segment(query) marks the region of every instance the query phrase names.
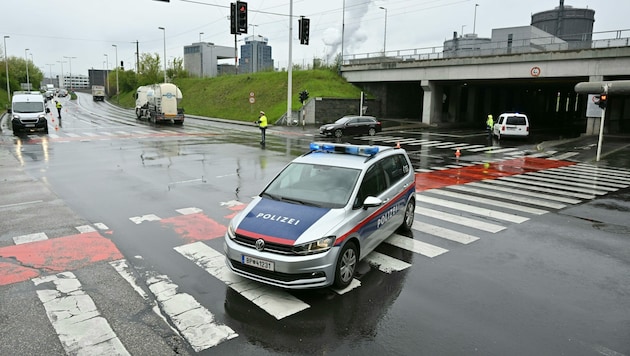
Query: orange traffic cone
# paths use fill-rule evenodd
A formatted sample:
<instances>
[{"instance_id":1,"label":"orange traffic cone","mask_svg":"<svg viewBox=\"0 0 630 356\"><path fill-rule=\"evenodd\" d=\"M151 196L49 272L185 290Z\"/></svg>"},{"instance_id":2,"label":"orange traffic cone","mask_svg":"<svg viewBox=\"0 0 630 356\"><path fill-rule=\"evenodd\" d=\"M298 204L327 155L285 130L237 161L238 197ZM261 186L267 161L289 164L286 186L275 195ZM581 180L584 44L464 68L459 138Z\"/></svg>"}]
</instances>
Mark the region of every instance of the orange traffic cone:
<instances>
[{"instance_id":1,"label":"orange traffic cone","mask_svg":"<svg viewBox=\"0 0 630 356\"><path fill-rule=\"evenodd\" d=\"M455 153L455 155L458 159L460 157L461 153L460 154L460 150L458 147Z\"/></svg>"}]
</instances>

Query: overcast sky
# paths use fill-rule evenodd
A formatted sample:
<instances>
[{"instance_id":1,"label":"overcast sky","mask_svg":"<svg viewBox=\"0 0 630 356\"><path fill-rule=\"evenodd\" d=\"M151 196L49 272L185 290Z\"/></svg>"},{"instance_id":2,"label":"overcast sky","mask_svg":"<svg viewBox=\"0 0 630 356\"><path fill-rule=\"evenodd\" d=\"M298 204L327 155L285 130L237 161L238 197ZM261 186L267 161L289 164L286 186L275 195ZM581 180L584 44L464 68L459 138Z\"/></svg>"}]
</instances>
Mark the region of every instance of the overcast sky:
<instances>
[{"instance_id":1,"label":"overcast sky","mask_svg":"<svg viewBox=\"0 0 630 356\"><path fill-rule=\"evenodd\" d=\"M48 76L61 74L61 60L64 73L87 74L88 68L101 69L114 66L117 46L118 61L123 61L127 70L135 65L136 40L139 44L140 53L155 53L164 56L164 34L166 34L166 59L183 58L183 47L199 40L225 46L234 47L234 38L229 29L230 0L172 0L168 3L151 0L0 0L3 17L0 23L0 34L11 37L5 40L9 56L27 57ZM475 33L480 37L491 37L492 28L498 28L530 25L531 14L552 9L560 5L558 0L345 0L345 18L343 0L293 0L293 62L306 65L312 63L313 58L331 59L341 51L341 33L344 29L344 54L360 54L382 51L385 44L387 51L442 46L444 40L452 38L454 32ZM249 0L249 34L261 35L268 39L276 68L285 68L288 64L290 0ZM630 29L630 0L565 0L565 6L595 9L594 32ZM308 46L300 45L297 36L297 19L302 15L311 19L310 42ZM246 35L239 35L238 48ZM630 37L630 30L623 32L623 37Z\"/></svg>"}]
</instances>

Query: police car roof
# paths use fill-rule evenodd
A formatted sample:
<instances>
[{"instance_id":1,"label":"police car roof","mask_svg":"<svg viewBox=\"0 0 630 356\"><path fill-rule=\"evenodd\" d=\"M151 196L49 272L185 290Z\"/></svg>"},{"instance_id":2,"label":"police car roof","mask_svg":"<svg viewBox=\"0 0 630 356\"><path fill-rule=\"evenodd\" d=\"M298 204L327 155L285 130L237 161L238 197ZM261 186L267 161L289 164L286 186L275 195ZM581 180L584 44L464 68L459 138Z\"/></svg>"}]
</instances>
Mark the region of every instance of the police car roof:
<instances>
[{"instance_id":1,"label":"police car roof","mask_svg":"<svg viewBox=\"0 0 630 356\"><path fill-rule=\"evenodd\" d=\"M371 148L378 148L378 153L373 155L355 154L336 152L327 152L315 150L296 158L293 162L300 163L317 164L350 168L359 169L365 168L374 157L380 157L391 154L397 150L393 147L385 146L368 146Z\"/></svg>"}]
</instances>

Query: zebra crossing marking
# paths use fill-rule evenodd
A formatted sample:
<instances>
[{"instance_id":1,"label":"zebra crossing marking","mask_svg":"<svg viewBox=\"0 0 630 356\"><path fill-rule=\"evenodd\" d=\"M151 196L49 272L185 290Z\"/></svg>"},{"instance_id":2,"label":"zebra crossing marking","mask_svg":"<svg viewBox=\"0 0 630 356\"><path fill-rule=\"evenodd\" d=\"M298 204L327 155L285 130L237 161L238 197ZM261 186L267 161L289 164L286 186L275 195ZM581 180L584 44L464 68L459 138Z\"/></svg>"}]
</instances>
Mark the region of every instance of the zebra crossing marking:
<instances>
[{"instance_id":1,"label":"zebra crossing marking","mask_svg":"<svg viewBox=\"0 0 630 356\"><path fill-rule=\"evenodd\" d=\"M568 177L573 177L577 174L581 177L586 178L597 181L606 182L619 183L630 184L630 178L617 177L609 175L603 176L598 175L597 173L586 171L570 169L571 165L566 167L560 167L564 169L554 169L548 170L560 175Z\"/></svg>"},{"instance_id":2,"label":"zebra crossing marking","mask_svg":"<svg viewBox=\"0 0 630 356\"><path fill-rule=\"evenodd\" d=\"M162 306L163 309L180 333L189 343L196 352L198 352L217 345L223 342L234 338L238 336L233 330L225 325L214 322L214 315L204 307L190 294L178 292L178 286L174 283L165 275L157 275L148 278L147 283L148 287Z\"/></svg>"},{"instance_id":3,"label":"zebra crossing marking","mask_svg":"<svg viewBox=\"0 0 630 356\"><path fill-rule=\"evenodd\" d=\"M549 211L510 203L509 203L492 199L488 199L481 197L458 193L447 190L439 189L433 189L425 191L425 192L458 199L463 200L470 201L512 210L531 214L536 215L542 215L547 213Z\"/></svg>"},{"instance_id":4,"label":"zebra crossing marking","mask_svg":"<svg viewBox=\"0 0 630 356\"><path fill-rule=\"evenodd\" d=\"M13 237L14 244L18 245L20 244L31 243L31 242L47 240L48 238L47 234L43 232L38 232L40 233L36 233L24 235Z\"/></svg>"},{"instance_id":5,"label":"zebra crossing marking","mask_svg":"<svg viewBox=\"0 0 630 356\"><path fill-rule=\"evenodd\" d=\"M567 152L560 155L547 158L549 159L552 160L565 160L571 157L573 157L579 154L578 152Z\"/></svg>"},{"instance_id":6,"label":"zebra crossing marking","mask_svg":"<svg viewBox=\"0 0 630 356\"><path fill-rule=\"evenodd\" d=\"M538 193L529 187L523 187L518 184L511 184L508 182L502 182L498 180L483 180L478 182L473 182L467 183L467 185L481 188L494 190L517 194L525 195L530 197L541 198L545 200L551 200L571 204L579 204L582 200L556 195L552 195L550 189L549 194ZM519 187L519 189L511 188L512 187Z\"/></svg>"},{"instance_id":7,"label":"zebra crossing marking","mask_svg":"<svg viewBox=\"0 0 630 356\"><path fill-rule=\"evenodd\" d=\"M606 194L606 192L567 186L562 184L554 184L547 182L526 178L519 176L512 176L510 177L502 177L497 179L500 181L508 181L521 184L520 186L526 185L533 186L540 186L546 188L553 188L557 191L567 195L572 191L572 196L576 196L585 199L593 199L595 195L601 195ZM575 194L580 194L579 196Z\"/></svg>"},{"instance_id":8,"label":"zebra crossing marking","mask_svg":"<svg viewBox=\"0 0 630 356\"><path fill-rule=\"evenodd\" d=\"M529 218L517 215L494 210L462 203L455 202L447 200L432 197L421 194L417 194L416 197L417 201L462 211L469 212L476 215L484 216L514 223L521 223L530 219Z\"/></svg>"},{"instance_id":9,"label":"zebra crossing marking","mask_svg":"<svg viewBox=\"0 0 630 356\"><path fill-rule=\"evenodd\" d=\"M202 242L197 242L189 244L175 247L176 251L230 287L277 319L281 319L301 311L310 307L310 306L282 289L272 287L244 278L232 273L226 265L225 256Z\"/></svg>"},{"instance_id":10,"label":"zebra crossing marking","mask_svg":"<svg viewBox=\"0 0 630 356\"><path fill-rule=\"evenodd\" d=\"M46 312L47 317L55 330L62 345L67 354L74 355L95 355L99 354L122 355L130 355L105 318L101 316L93 300L82 288L80 281L70 272L64 272L53 275L33 278L34 286L41 286L53 284L55 288L38 288L36 292Z\"/></svg>"},{"instance_id":11,"label":"zebra crossing marking","mask_svg":"<svg viewBox=\"0 0 630 356\"><path fill-rule=\"evenodd\" d=\"M431 258L433 258L445 253L449 251L443 248L404 236L394 233L384 241L388 244Z\"/></svg>"},{"instance_id":12,"label":"zebra crossing marking","mask_svg":"<svg viewBox=\"0 0 630 356\"><path fill-rule=\"evenodd\" d=\"M504 226L483 221L449 213L417 206L415 209L415 213L421 215L445 221L452 223L469 227L488 232L495 233L507 228Z\"/></svg>"},{"instance_id":13,"label":"zebra crossing marking","mask_svg":"<svg viewBox=\"0 0 630 356\"><path fill-rule=\"evenodd\" d=\"M398 272L411 267L411 264L378 252L373 251L364 258L369 264L376 267L381 271L389 274L395 271Z\"/></svg>"},{"instance_id":14,"label":"zebra crossing marking","mask_svg":"<svg viewBox=\"0 0 630 356\"><path fill-rule=\"evenodd\" d=\"M463 233L453 230L441 227L422 222L414 221L413 225L413 229L418 231L424 233L439 237L456 242L463 244L469 244L475 241L479 240L479 238L468 234Z\"/></svg>"},{"instance_id":15,"label":"zebra crossing marking","mask_svg":"<svg viewBox=\"0 0 630 356\"><path fill-rule=\"evenodd\" d=\"M450 186L449 188L465 192L483 195L490 197L509 200L516 201L521 203L542 206L553 209L562 209L567 205L558 203L551 202L547 200L537 199L527 195L524 195L523 191L518 191L516 195L514 193L516 192L511 192L511 194L503 194L503 193L485 189L476 188L469 183L460 185Z\"/></svg>"},{"instance_id":16,"label":"zebra crossing marking","mask_svg":"<svg viewBox=\"0 0 630 356\"><path fill-rule=\"evenodd\" d=\"M563 180L551 178L540 173L536 172L531 172L520 175L526 179L536 180L538 181L564 185L566 189L570 188L583 188L586 190L583 192L591 192L596 195L603 195L609 192L619 190L616 188L614 188L599 186L592 184L584 184L569 180Z\"/></svg>"},{"instance_id":17,"label":"zebra crossing marking","mask_svg":"<svg viewBox=\"0 0 630 356\"><path fill-rule=\"evenodd\" d=\"M597 179L591 178L586 178L582 176L577 176L575 175L569 176L555 172L543 171L545 172L532 172L528 174L543 177L547 177L555 179L563 179L572 183L578 183L583 184L590 187L599 187L603 189L612 189L616 190L624 188L628 185L625 184L620 184L616 182L605 181L601 181ZM595 183L592 182L595 181Z\"/></svg>"}]
</instances>

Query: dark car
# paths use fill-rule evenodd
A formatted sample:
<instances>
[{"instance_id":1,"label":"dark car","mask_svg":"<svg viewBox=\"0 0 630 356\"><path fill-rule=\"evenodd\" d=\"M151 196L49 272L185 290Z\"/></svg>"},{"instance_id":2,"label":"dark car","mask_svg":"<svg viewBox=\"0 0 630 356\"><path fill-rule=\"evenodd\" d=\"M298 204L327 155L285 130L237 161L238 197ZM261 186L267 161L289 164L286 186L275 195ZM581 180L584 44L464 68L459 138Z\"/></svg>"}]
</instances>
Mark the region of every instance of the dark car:
<instances>
[{"instance_id":1,"label":"dark car","mask_svg":"<svg viewBox=\"0 0 630 356\"><path fill-rule=\"evenodd\" d=\"M341 137L345 135L362 135L366 134L372 136L381 131L382 127L381 123L375 117L369 116L344 116L333 123L320 126L320 134L324 136L328 136Z\"/></svg>"}]
</instances>

